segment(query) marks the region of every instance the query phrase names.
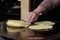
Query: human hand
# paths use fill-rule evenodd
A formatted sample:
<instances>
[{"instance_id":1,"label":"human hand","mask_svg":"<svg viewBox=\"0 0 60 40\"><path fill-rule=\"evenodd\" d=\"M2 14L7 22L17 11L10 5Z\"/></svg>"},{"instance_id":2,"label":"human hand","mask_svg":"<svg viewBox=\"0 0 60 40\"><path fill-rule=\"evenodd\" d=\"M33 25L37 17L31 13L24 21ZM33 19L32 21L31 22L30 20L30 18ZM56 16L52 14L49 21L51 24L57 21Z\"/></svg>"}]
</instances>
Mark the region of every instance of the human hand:
<instances>
[{"instance_id":1,"label":"human hand","mask_svg":"<svg viewBox=\"0 0 60 40\"><path fill-rule=\"evenodd\" d=\"M39 15L37 13L33 12L29 12L25 18L26 19L22 19L25 21L29 23L31 23L37 20L37 19Z\"/></svg>"}]
</instances>

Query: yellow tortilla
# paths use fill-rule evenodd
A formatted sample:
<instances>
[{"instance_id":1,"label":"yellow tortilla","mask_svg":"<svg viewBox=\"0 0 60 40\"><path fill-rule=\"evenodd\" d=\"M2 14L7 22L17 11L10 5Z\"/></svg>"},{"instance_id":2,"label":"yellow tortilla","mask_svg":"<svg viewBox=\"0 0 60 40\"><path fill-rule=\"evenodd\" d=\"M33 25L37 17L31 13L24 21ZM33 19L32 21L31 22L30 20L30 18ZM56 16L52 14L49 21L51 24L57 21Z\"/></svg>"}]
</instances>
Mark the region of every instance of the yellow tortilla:
<instances>
[{"instance_id":1,"label":"yellow tortilla","mask_svg":"<svg viewBox=\"0 0 60 40\"><path fill-rule=\"evenodd\" d=\"M7 26L14 27L26 27L30 25L29 23L19 20L8 20L7 22Z\"/></svg>"},{"instance_id":2,"label":"yellow tortilla","mask_svg":"<svg viewBox=\"0 0 60 40\"><path fill-rule=\"evenodd\" d=\"M20 32L20 29L19 28L15 28L7 27L7 32Z\"/></svg>"},{"instance_id":3,"label":"yellow tortilla","mask_svg":"<svg viewBox=\"0 0 60 40\"><path fill-rule=\"evenodd\" d=\"M39 24L51 25L54 25L56 23L49 21L43 21L39 22L37 22L33 23L38 25Z\"/></svg>"},{"instance_id":4,"label":"yellow tortilla","mask_svg":"<svg viewBox=\"0 0 60 40\"><path fill-rule=\"evenodd\" d=\"M32 25L28 27L31 29L36 30L45 30L52 29L54 24L55 24L55 23L48 21L44 21L40 22L36 22L34 24L36 25Z\"/></svg>"}]
</instances>

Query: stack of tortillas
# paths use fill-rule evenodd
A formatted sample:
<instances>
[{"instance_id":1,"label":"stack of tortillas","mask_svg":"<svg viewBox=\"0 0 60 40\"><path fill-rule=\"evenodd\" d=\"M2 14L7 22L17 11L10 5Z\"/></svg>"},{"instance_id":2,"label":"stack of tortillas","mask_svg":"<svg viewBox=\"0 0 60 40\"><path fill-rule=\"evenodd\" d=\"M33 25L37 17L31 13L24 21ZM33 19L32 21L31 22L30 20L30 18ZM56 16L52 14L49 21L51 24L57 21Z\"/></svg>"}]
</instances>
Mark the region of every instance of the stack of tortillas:
<instances>
[{"instance_id":1,"label":"stack of tortillas","mask_svg":"<svg viewBox=\"0 0 60 40\"><path fill-rule=\"evenodd\" d=\"M44 31L48 31L48 30L53 28L53 25L56 23L49 21L40 21L42 22L37 22L33 23L36 25L32 25L28 27L31 29L41 31L41 30Z\"/></svg>"},{"instance_id":2,"label":"stack of tortillas","mask_svg":"<svg viewBox=\"0 0 60 40\"><path fill-rule=\"evenodd\" d=\"M19 32L21 27L23 27L27 28L28 26L29 29L36 30L45 30L52 29L54 24L56 23L49 21L47 21L35 22L34 25L30 25L29 23L19 20L8 20L7 23L7 31L10 32Z\"/></svg>"},{"instance_id":3,"label":"stack of tortillas","mask_svg":"<svg viewBox=\"0 0 60 40\"><path fill-rule=\"evenodd\" d=\"M30 24L26 22L19 20L8 20L7 23L7 31L10 32L19 32L20 30L20 28L29 26Z\"/></svg>"}]
</instances>

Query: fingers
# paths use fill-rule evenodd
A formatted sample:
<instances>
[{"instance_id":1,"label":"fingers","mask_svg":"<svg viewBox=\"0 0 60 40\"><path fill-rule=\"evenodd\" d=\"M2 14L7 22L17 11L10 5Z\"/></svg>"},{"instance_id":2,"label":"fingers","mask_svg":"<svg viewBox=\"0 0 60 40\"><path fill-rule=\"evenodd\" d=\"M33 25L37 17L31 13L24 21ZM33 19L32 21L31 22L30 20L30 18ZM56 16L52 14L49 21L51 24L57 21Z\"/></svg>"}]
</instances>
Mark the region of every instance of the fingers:
<instances>
[{"instance_id":1,"label":"fingers","mask_svg":"<svg viewBox=\"0 0 60 40\"><path fill-rule=\"evenodd\" d=\"M37 20L38 16L38 15L33 12L30 12L25 18L24 20L29 23L31 23Z\"/></svg>"},{"instance_id":2,"label":"fingers","mask_svg":"<svg viewBox=\"0 0 60 40\"><path fill-rule=\"evenodd\" d=\"M31 20L33 16L32 13L30 13L27 20L28 20L29 23L31 23Z\"/></svg>"},{"instance_id":3,"label":"fingers","mask_svg":"<svg viewBox=\"0 0 60 40\"><path fill-rule=\"evenodd\" d=\"M30 23L35 21L36 16L35 12L33 15L32 13L32 16L30 20L29 21Z\"/></svg>"},{"instance_id":4,"label":"fingers","mask_svg":"<svg viewBox=\"0 0 60 40\"><path fill-rule=\"evenodd\" d=\"M31 14L28 13L26 17L25 15L25 18L23 20L27 22L29 22L29 21L31 18Z\"/></svg>"}]
</instances>

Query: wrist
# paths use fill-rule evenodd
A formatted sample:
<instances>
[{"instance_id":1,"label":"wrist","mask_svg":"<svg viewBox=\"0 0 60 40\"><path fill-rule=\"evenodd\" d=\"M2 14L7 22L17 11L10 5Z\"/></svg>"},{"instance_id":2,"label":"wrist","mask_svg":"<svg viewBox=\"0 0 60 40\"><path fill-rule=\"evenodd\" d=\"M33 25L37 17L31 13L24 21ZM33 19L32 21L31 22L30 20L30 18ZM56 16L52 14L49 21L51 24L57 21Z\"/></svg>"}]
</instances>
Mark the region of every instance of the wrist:
<instances>
[{"instance_id":1,"label":"wrist","mask_svg":"<svg viewBox=\"0 0 60 40\"><path fill-rule=\"evenodd\" d=\"M44 7L39 5L33 12L37 13L39 15L43 15L41 14L45 12L45 8Z\"/></svg>"}]
</instances>

